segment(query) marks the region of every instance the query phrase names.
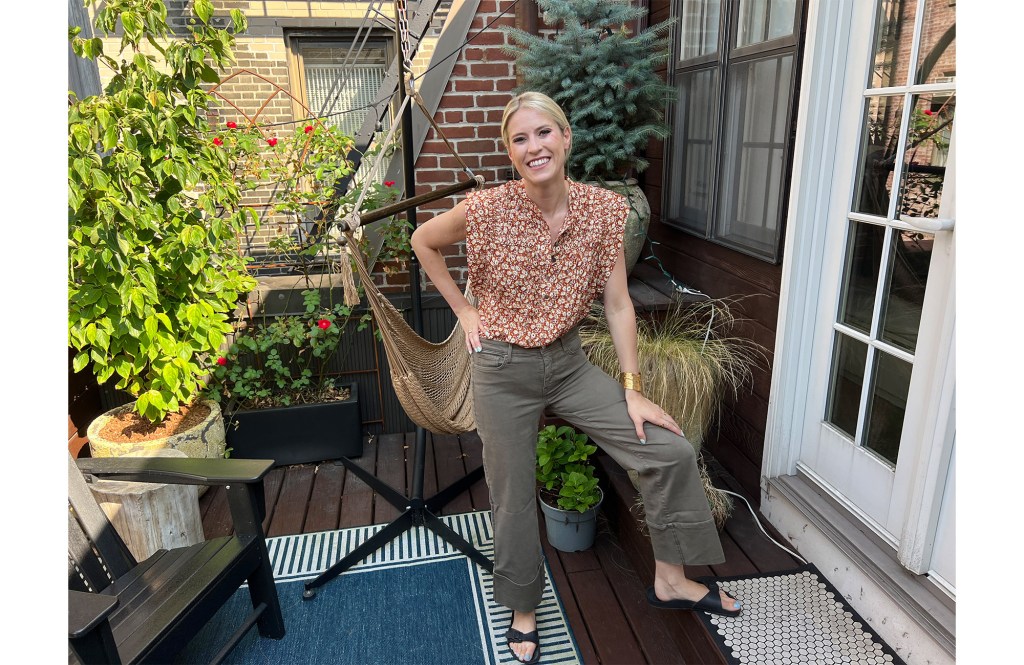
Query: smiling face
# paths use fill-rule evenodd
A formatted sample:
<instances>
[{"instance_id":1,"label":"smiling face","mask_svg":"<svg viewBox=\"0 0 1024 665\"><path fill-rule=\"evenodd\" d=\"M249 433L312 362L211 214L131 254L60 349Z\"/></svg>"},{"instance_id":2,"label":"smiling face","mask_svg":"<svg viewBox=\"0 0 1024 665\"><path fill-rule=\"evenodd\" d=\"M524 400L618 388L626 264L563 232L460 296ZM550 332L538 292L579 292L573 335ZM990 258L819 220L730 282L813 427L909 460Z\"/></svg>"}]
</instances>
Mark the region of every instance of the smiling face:
<instances>
[{"instance_id":1,"label":"smiling face","mask_svg":"<svg viewBox=\"0 0 1024 665\"><path fill-rule=\"evenodd\" d=\"M529 184L540 185L564 179L566 157L571 145L571 131L569 127L560 128L556 119L547 114L529 107L523 106L510 115L505 126L506 132L505 140L508 153L514 167L523 179Z\"/></svg>"}]
</instances>

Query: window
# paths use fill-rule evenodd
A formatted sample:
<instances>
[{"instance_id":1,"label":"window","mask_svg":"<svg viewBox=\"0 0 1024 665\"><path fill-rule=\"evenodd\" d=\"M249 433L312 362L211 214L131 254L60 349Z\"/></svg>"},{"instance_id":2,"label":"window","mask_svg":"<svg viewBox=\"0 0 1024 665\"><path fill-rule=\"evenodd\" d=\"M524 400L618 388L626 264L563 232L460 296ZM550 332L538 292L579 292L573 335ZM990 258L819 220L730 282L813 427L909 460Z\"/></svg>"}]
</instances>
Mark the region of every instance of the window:
<instances>
[{"instance_id":1,"label":"window","mask_svg":"<svg viewBox=\"0 0 1024 665\"><path fill-rule=\"evenodd\" d=\"M671 76L677 89L666 181L665 223L773 263L780 259L783 222L793 145L799 38L804 4L802 0L682 0L675 42Z\"/></svg>"},{"instance_id":2,"label":"window","mask_svg":"<svg viewBox=\"0 0 1024 665\"><path fill-rule=\"evenodd\" d=\"M314 32L291 32L286 37L291 59L292 94L301 99L315 116L326 116L324 121L334 125L350 136L356 137L368 112L381 103L381 86L393 56L390 39L356 36L355 32L318 31ZM305 117L305 111L296 105L296 117ZM390 119L386 114L384 121L386 129Z\"/></svg>"}]
</instances>

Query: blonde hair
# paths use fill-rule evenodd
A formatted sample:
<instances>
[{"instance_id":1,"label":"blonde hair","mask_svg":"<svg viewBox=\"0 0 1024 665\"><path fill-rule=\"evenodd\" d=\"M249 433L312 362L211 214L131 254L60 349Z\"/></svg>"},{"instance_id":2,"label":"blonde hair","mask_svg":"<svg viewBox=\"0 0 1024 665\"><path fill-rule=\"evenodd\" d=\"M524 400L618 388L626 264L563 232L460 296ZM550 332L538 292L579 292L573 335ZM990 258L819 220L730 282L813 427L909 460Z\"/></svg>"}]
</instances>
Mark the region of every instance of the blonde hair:
<instances>
[{"instance_id":1,"label":"blonde hair","mask_svg":"<svg viewBox=\"0 0 1024 665\"><path fill-rule=\"evenodd\" d=\"M502 140L507 148L509 143L508 126L511 116L522 108L526 108L543 114L551 118L562 132L569 127L569 122L562 108L550 97L540 92L528 91L515 96L507 103L503 113L500 128ZM572 147L570 142L569 148L566 152L567 158Z\"/></svg>"}]
</instances>

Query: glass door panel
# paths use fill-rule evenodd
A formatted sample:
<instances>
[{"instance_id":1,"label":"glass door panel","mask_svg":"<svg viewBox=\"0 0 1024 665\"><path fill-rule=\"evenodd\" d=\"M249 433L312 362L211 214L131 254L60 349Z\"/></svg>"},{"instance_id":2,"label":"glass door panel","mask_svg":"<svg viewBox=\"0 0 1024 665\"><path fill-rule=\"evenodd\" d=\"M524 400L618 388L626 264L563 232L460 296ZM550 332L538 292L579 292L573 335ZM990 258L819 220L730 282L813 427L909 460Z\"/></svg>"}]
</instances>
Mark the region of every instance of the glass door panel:
<instances>
[{"instance_id":1,"label":"glass door panel","mask_svg":"<svg viewBox=\"0 0 1024 665\"><path fill-rule=\"evenodd\" d=\"M831 279L837 290L833 311L820 322L831 329L820 338L831 340L816 372L819 387L813 408L818 434L802 447L801 461L831 492L852 507L885 539L898 546L907 518L909 489L919 485L916 475L932 472L924 461L939 439L924 439L936 430L921 426L921 418L941 408L930 378L951 347L951 337L938 342L940 323L950 313L953 246L952 221L942 217L955 215L952 189L942 201L951 152L955 106L955 79L949 54L954 51L954 12L949 3L930 0L876 0L874 49L857 107L860 118L859 136L849 138L848 147L857 146L852 182L836 183L833 201L848 200L847 215L838 214L833 223L846 223L845 234L835 234Z\"/></svg>"},{"instance_id":2,"label":"glass door panel","mask_svg":"<svg viewBox=\"0 0 1024 665\"><path fill-rule=\"evenodd\" d=\"M934 235L915 231L893 230L889 262L890 268L882 302L880 339L910 353L915 353L934 239Z\"/></svg>"},{"instance_id":3,"label":"glass door panel","mask_svg":"<svg viewBox=\"0 0 1024 665\"><path fill-rule=\"evenodd\" d=\"M887 216L893 187L893 174L898 152L903 113L904 95L869 96L865 102L864 121L862 127L862 145L858 161L857 183L853 211L870 215Z\"/></svg>"},{"instance_id":4,"label":"glass door panel","mask_svg":"<svg viewBox=\"0 0 1024 665\"><path fill-rule=\"evenodd\" d=\"M672 151L672 174L678 174L677 186L671 188L669 194L669 214L684 226L704 234L710 214L714 176L714 159L716 150L718 69L710 68L686 73L680 76L678 84L675 127L683 129L672 139L683 147Z\"/></svg>"}]
</instances>

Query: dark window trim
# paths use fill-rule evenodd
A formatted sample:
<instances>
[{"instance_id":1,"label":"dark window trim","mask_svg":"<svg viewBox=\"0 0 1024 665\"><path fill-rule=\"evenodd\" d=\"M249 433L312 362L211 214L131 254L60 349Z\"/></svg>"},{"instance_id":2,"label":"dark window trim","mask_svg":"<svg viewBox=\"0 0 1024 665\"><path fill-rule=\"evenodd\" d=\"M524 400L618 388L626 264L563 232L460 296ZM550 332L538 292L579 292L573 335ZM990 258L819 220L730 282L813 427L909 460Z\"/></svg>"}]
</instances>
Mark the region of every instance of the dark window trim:
<instances>
[{"instance_id":1,"label":"dark window trim","mask_svg":"<svg viewBox=\"0 0 1024 665\"><path fill-rule=\"evenodd\" d=\"M781 263L789 203L795 142L796 124L799 112L798 104L805 46L807 0L797 3L794 14L794 31L792 35L738 48L727 47L734 41L738 22L738 0L724 0L719 22L719 44L715 53L688 59L674 59L674 66L668 68L667 79L670 84L677 85L680 76L714 68L719 71L715 125L716 148L711 159L712 177L709 208L704 233L699 233L685 226L682 221L670 216L670 193L673 182L672 166L676 150L677 137L674 124L672 133L666 144L666 165L662 172L662 223L679 231L775 265ZM722 147L728 86L728 74L733 65L777 56L792 52L794 62L789 94L791 102L787 119L787 143L783 159L779 198L779 228L771 257L714 235L719 212L723 163ZM676 20L671 46L674 54L678 53L682 34L682 21ZM676 102L671 102L665 116L675 122ZM671 15L678 19L679 8L671 2Z\"/></svg>"}]
</instances>

